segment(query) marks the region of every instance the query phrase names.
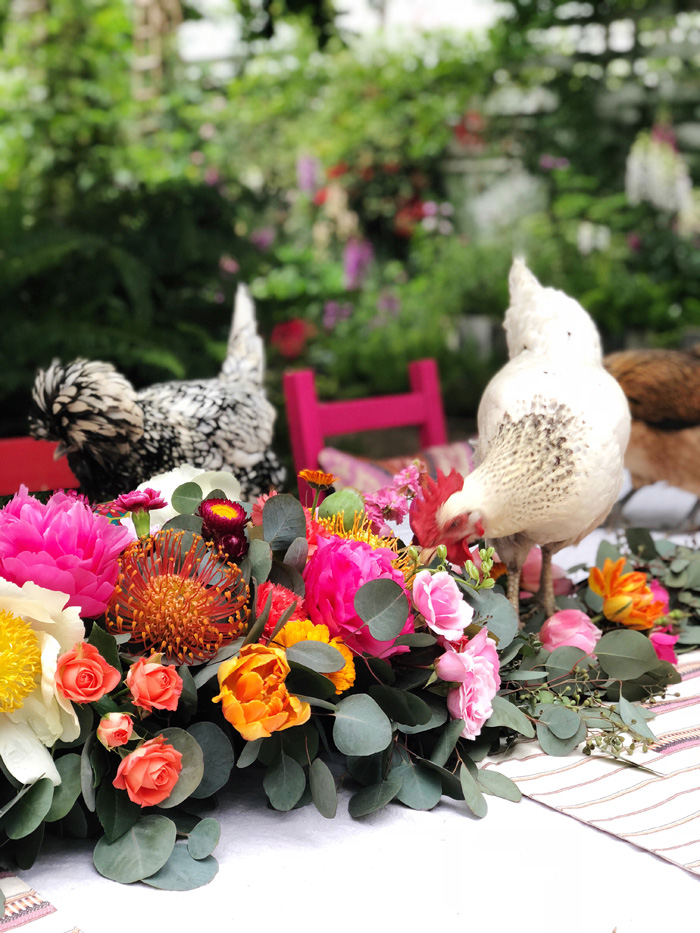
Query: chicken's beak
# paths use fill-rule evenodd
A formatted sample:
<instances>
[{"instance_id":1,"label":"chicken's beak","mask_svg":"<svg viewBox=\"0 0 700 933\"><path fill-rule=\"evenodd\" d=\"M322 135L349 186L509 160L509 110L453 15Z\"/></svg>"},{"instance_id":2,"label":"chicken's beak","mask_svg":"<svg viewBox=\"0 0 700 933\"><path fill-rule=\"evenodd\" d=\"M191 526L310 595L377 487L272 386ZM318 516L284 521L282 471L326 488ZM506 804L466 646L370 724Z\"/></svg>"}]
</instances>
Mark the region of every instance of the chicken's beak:
<instances>
[{"instance_id":1,"label":"chicken's beak","mask_svg":"<svg viewBox=\"0 0 700 933\"><path fill-rule=\"evenodd\" d=\"M432 546L430 547L426 547L421 549L418 556L418 560L421 566L428 566L432 560L434 556L438 546Z\"/></svg>"}]
</instances>

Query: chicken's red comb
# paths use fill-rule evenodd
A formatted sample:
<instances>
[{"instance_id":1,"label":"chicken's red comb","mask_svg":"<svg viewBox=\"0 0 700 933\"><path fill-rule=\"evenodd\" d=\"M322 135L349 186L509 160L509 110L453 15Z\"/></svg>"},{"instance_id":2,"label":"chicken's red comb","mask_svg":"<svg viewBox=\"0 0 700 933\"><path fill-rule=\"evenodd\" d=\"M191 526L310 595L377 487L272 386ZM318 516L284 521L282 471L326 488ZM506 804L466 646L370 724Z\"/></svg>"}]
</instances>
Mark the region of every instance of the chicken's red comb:
<instances>
[{"instance_id":1,"label":"chicken's red comb","mask_svg":"<svg viewBox=\"0 0 700 933\"><path fill-rule=\"evenodd\" d=\"M414 498L411 504L409 515L410 526L418 543L424 547L436 546L441 543L441 536L438 529L436 518L437 509L453 494L461 490L464 483L464 477L454 468L446 477L439 469L435 481L427 473L421 474L420 479L421 493Z\"/></svg>"}]
</instances>

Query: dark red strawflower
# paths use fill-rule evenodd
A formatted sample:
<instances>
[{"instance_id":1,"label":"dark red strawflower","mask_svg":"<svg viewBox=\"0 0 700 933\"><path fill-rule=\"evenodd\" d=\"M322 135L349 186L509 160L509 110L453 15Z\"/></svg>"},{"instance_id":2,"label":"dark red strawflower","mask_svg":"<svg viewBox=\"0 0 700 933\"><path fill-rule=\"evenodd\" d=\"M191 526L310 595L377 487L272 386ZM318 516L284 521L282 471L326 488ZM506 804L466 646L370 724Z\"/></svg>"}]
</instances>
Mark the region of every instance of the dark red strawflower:
<instances>
[{"instance_id":1,"label":"dark red strawflower","mask_svg":"<svg viewBox=\"0 0 700 933\"><path fill-rule=\"evenodd\" d=\"M414 542L424 548L435 547L444 543L447 547L447 558L450 562L461 565L471 558L467 539L455 542L448 543L438 528L436 514L439 508L453 494L461 490L464 483L464 477L454 469L446 476L438 469L437 480L433 480L427 473L421 474L420 481L421 490L412 501L409 513L410 526L414 534Z\"/></svg>"},{"instance_id":2,"label":"dark red strawflower","mask_svg":"<svg viewBox=\"0 0 700 933\"><path fill-rule=\"evenodd\" d=\"M236 562L241 560L248 552L249 544L245 531L245 526L248 521L245 509L239 504L227 499L215 498L202 501L197 512L203 518L202 531L202 536L205 540L213 542L222 548L229 560Z\"/></svg>"}]
</instances>

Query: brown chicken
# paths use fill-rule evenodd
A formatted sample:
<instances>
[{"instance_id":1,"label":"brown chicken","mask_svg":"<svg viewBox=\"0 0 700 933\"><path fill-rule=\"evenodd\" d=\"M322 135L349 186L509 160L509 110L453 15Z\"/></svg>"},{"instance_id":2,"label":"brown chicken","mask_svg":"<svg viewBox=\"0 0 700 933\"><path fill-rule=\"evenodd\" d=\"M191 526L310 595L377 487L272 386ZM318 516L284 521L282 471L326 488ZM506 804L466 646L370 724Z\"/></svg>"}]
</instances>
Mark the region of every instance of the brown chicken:
<instances>
[{"instance_id":1,"label":"brown chicken","mask_svg":"<svg viewBox=\"0 0 700 933\"><path fill-rule=\"evenodd\" d=\"M619 518L623 506L640 487L662 481L700 497L700 344L686 350L641 349L617 352L604 357L604 366L619 382L628 400L632 417L631 435L625 456L625 465L630 472L633 488L618 504L617 514ZM700 503L700 498L687 519L692 523Z\"/></svg>"}]
</instances>

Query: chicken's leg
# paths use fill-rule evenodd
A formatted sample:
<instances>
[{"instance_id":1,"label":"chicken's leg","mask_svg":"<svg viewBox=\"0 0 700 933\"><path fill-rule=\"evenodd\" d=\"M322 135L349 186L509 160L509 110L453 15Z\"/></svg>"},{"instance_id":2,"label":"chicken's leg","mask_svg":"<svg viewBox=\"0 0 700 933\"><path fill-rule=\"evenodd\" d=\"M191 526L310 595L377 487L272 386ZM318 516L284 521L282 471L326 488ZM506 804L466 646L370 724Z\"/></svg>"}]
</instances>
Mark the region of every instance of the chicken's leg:
<instances>
[{"instance_id":1,"label":"chicken's leg","mask_svg":"<svg viewBox=\"0 0 700 933\"><path fill-rule=\"evenodd\" d=\"M507 597L509 601L513 606L519 615L519 604L520 606L519 596L521 568L515 565L508 565L507 568L508 573L507 578Z\"/></svg>"},{"instance_id":2,"label":"chicken's leg","mask_svg":"<svg viewBox=\"0 0 700 933\"><path fill-rule=\"evenodd\" d=\"M540 582L540 587L536 597L537 604L543 608L547 618L556 613L557 609L555 602L553 587L552 564L552 548L543 545L541 548L542 558L542 562Z\"/></svg>"}]
</instances>

